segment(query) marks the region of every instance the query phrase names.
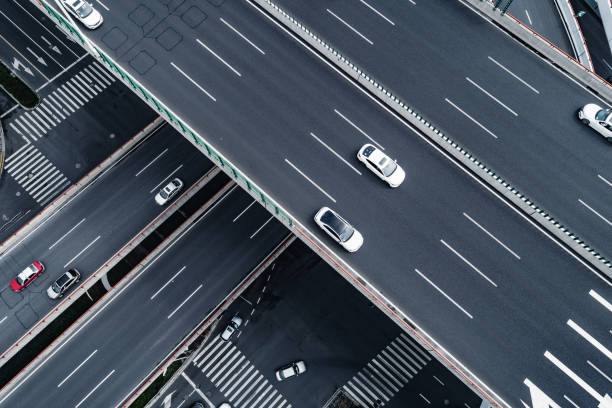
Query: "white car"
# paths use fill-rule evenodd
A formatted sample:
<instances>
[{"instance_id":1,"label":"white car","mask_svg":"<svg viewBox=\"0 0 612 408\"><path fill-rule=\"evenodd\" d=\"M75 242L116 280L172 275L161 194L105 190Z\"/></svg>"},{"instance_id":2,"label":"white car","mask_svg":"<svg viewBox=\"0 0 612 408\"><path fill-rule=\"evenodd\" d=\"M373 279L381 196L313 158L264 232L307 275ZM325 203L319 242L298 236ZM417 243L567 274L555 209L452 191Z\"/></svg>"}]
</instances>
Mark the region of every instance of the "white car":
<instances>
[{"instance_id":1,"label":"white car","mask_svg":"<svg viewBox=\"0 0 612 408\"><path fill-rule=\"evenodd\" d=\"M229 339L241 325L243 321L242 318L237 315L235 315L230 321L226 327L221 335L222 340L228 341Z\"/></svg>"},{"instance_id":2,"label":"white car","mask_svg":"<svg viewBox=\"0 0 612 408\"><path fill-rule=\"evenodd\" d=\"M402 183L405 178L405 172L398 164L379 149L370 144L364 144L358 152L357 155L358 160L365 164L368 168L380 178L389 184L390 187L397 187Z\"/></svg>"},{"instance_id":3,"label":"white car","mask_svg":"<svg viewBox=\"0 0 612 408\"><path fill-rule=\"evenodd\" d=\"M100 26L103 22L103 17L98 11L93 8L92 4L82 0L63 0L66 9L88 29L94 29Z\"/></svg>"},{"instance_id":4,"label":"white car","mask_svg":"<svg viewBox=\"0 0 612 408\"><path fill-rule=\"evenodd\" d=\"M345 220L332 210L327 207L322 207L315 215L314 219L318 226L322 229L345 249L350 252L356 252L362 245L364 240L362 235Z\"/></svg>"},{"instance_id":5,"label":"white car","mask_svg":"<svg viewBox=\"0 0 612 408\"><path fill-rule=\"evenodd\" d=\"M583 123L588 125L602 135L607 141L612 143L612 111L609 109L605 109L595 104L587 104L578 110L578 117Z\"/></svg>"},{"instance_id":6,"label":"white car","mask_svg":"<svg viewBox=\"0 0 612 408\"><path fill-rule=\"evenodd\" d=\"M302 374L306 371L306 366L304 361L296 361L289 364L280 368L276 372L276 377L278 381L282 381L288 378Z\"/></svg>"},{"instance_id":7,"label":"white car","mask_svg":"<svg viewBox=\"0 0 612 408\"><path fill-rule=\"evenodd\" d=\"M163 205L167 203L183 186L183 182L178 178L174 178L176 179L171 180L168 184L159 191L155 197L155 200L158 205Z\"/></svg>"}]
</instances>

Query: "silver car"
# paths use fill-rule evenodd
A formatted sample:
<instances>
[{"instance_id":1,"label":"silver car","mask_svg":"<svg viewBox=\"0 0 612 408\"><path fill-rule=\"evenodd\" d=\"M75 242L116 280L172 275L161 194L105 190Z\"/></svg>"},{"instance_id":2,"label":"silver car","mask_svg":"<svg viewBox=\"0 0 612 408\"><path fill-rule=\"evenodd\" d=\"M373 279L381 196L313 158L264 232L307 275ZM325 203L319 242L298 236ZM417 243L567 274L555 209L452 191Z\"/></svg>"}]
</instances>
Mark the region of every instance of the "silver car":
<instances>
[{"instance_id":1,"label":"silver car","mask_svg":"<svg viewBox=\"0 0 612 408\"><path fill-rule=\"evenodd\" d=\"M70 269L53 282L47 290L48 296L52 299L56 299L62 297L69 288L74 284L80 281L81 276L77 269Z\"/></svg>"},{"instance_id":2,"label":"silver car","mask_svg":"<svg viewBox=\"0 0 612 408\"><path fill-rule=\"evenodd\" d=\"M158 205L163 205L167 203L174 195L180 191L183 186L183 182L179 178L175 178L167 184L159 191L155 197L155 200Z\"/></svg>"}]
</instances>

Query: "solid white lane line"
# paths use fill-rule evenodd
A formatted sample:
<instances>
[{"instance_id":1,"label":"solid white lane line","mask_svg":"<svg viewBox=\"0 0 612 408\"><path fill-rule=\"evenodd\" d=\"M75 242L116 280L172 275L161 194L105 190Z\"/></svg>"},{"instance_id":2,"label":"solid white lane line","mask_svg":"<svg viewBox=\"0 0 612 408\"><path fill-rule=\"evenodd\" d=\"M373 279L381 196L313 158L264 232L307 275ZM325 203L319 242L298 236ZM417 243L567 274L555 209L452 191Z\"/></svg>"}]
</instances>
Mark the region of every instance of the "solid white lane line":
<instances>
[{"instance_id":1,"label":"solid white lane line","mask_svg":"<svg viewBox=\"0 0 612 408\"><path fill-rule=\"evenodd\" d=\"M157 291L150 297L150 300L152 300L162 291L171 283L174 282L175 278L186 269L186 266L184 266L174 275Z\"/></svg>"},{"instance_id":2,"label":"solid white lane line","mask_svg":"<svg viewBox=\"0 0 612 408\"><path fill-rule=\"evenodd\" d=\"M498 139L498 136L497 136L478 121L460 108L454 103L447 98L445 98L446 103L447 102L457 110L472 121L478 126L486 132L496 139Z\"/></svg>"},{"instance_id":3,"label":"solid white lane line","mask_svg":"<svg viewBox=\"0 0 612 408\"><path fill-rule=\"evenodd\" d=\"M574 381L598 401L602 401L603 397L595 390L588 384L563 363L559 360L546 349L544 356L555 365L569 377Z\"/></svg>"},{"instance_id":4,"label":"solid white lane line","mask_svg":"<svg viewBox=\"0 0 612 408\"><path fill-rule=\"evenodd\" d=\"M494 286L497 287L499 286L476 267L468 260L451 246L442 239L440 239L440 242L444 245L450 250L458 257L462 260L485 279Z\"/></svg>"},{"instance_id":5,"label":"solid white lane line","mask_svg":"<svg viewBox=\"0 0 612 408\"><path fill-rule=\"evenodd\" d=\"M96 0L96 2L102 6L106 11L110 11L110 9L103 3L99 0Z\"/></svg>"},{"instance_id":6,"label":"solid white lane line","mask_svg":"<svg viewBox=\"0 0 612 408\"><path fill-rule=\"evenodd\" d=\"M532 21L528 11L529 10L525 9L525 12L528 19L530 25L532 25Z\"/></svg>"},{"instance_id":7,"label":"solid white lane line","mask_svg":"<svg viewBox=\"0 0 612 408\"><path fill-rule=\"evenodd\" d=\"M135 177L137 177L143 172L156 161L169 150L167 148L159 154L146 165L138 172L135 175Z\"/></svg>"},{"instance_id":8,"label":"solid white lane line","mask_svg":"<svg viewBox=\"0 0 612 408\"><path fill-rule=\"evenodd\" d=\"M234 218L232 222L234 222L240 218L254 203L255 205L256 200L254 200L245 208Z\"/></svg>"},{"instance_id":9,"label":"solid white lane line","mask_svg":"<svg viewBox=\"0 0 612 408\"><path fill-rule=\"evenodd\" d=\"M251 235L249 239L251 239L257 235L274 217L275 216L272 216L262 225Z\"/></svg>"},{"instance_id":10,"label":"solid white lane line","mask_svg":"<svg viewBox=\"0 0 612 408\"><path fill-rule=\"evenodd\" d=\"M468 77L465 77L465 79L477 88L488 96L515 116L518 116L518 113L517 113L511 109L506 105L490 93L483 88Z\"/></svg>"},{"instance_id":11,"label":"solid white lane line","mask_svg":"<svg viewBox=\"0 0 612 408\"><path fill-rule=\"evenodd\" d=\"M75 405L75 408L77 408L88 398L112 375L115 371L116 370L112 370L109 374L92 389L79 403Z\"/></svg>"},{"instance_id":12,"label":"solid white lane line","mask_svg":"<svg viewBox=\"0 0 612 408\"><path fill-rule=\"evenodd\" d=\"M80 221L67 232L63 235L48 248L50 250L54 247L60 242L75 229L82 223L87 219L85 218L84 218Z\"/></svg>"},{"instance_id":13,"label":"solid white lane line","mask_svg":"<svg viewBox=\"0 0 612 408\"><path fill-rule=\"evenodd\" d=\"M198 43L208 51L214 56L231 70L238 76L241 77L241 73L217 54L205 44L200 40L196 38L196 42Z\"/></svg>"},{"instance_id":14,"label":"solid white lane line","mask_svg":"<svg viewBox=\"0 0 612 408\"><path fill-rule=\"evenodd\" d=\"M196 392L200 395L201 398L205 399L208 403L209 406L213 406L205 395L197 385L191 380L184 371L180 374L186 381L194 390Z\"/></svg>"},{"instance_id":15,"label":"solid white lane line","mask_svg":"<svg viewBox=\"0 0 612 408\"><path fill-rule=\"evenodd\" d=\"M337 19L354 32L371 45L375 44L374 43L345 21L330 10L326 9L328 13L335 17Z\"/></svg>"},{"instance_id":16,"label":"solid white lane line","mask_svg":"<svg viewBox=\"0 0 612 408\"><path fill-rule=\"evenodd\" d=\"M372 142L377 145L380 149L384 150L386 149L382 146L365 132L359 127L350 120L344 115L336 109L334 109L334 112L338 115L357 130Z\"/></svg>"},{"instance_id":17,"label":"solid white lane line","mask_svg":"<svg viewBox=\"0 0 612 408\"><path fill-rule=\"evenodd\" d=\"M310 135L314 138L321 144L325 147L333 154L339 159L343 162L359 175L363 174L358 170L339 154L336 152L312 132L310 132Z\"/></svg>"},{"instance_id":18,"label":"solid white lane line","mask_svg":"<svg viewBox=\"0 0 612 408\"><path fill-rule=\"evenodd\" d=\"M536 88L532 86L517 75L513 73L513 72L490 56L488 56L489 61L490 60L508 73L523 84L534 92L538 94L540 93Z\"/></svg>"},{"instance_id":19,"label":"solid white lane line","mask_svg":"<svg viewBox=\"0 0 612 408\"><path fill-rule=\"evenodd\" d=\"M612 312L612 304L610 303L595 291L591 289L589 292L589 295L593 297L595 299L605 307L611 312Z\"/></svg>"},{"instance_id":20,"label":"solid white lane line","mask_svg":"<svg viewBox=\"0 0 612 408\"><path fill-rule=\"evenodd\" d=\"M566 397L568 396L564 394L563 397L569 402L576 408L580 408L577 404L572 401L569 397Z\"/></svg>"},{"instance_id":21,"label":"solid white lane line","mask_svg":"<svg viewBox=\"0 0 612 408\"><path fill-rule=\"evenodd\" d=\"M165 182L171 177L179 170L183 167L183 164L181 164L158 184L151 190L150 189L150 193L152 193L156 190Z\"/></svg>"},{"instance_id":22,"label":"solid white lane line","mask_svg":"<svg viewBox=\"0 0 612 408\"><path fill-rule=\"evenodd\" d=\"M359 0L360 2L369 8L378 15L392 25L395 26L395 23L388 18L372 6L365 1L363 0Z\"/></svg>"},{"instance_id":23,"label":"solid white lane line","mask_svg":"<svg viewBox=\"0 0 612 408\"><path fill-rule=\"evenodd\" d=\"M483 227L477 222L464 212L463 213L464 216L478 227L501 246L509 252L518 259L521 260L520 256L513 251L501 241Z\"/></svg>"},{"instance_id":24,"label":"solid white lane line","mask_svg":"<svg viewBox=\"0 0 612 408\"><path fill-rule=\"evenodd\" d=\"M603 220L609 225L612 226L612 222L595 210L587 204L581 199L578 199L579 202L588 209L599 217Z\"/></svg>"},{"instance_id":25,"label":"solid white lane line","mask_svg":"<svg viewBox=\"0 0 612 408\"><path fill-rule=\"evenodd\" d=\"M419 393L419 397L420 395L422 399L423 398L430 406L431 402L424 396L422 395L424 394Z\"/></svg>"},{"instance_id":26,"label":"solid white lane line","mask_svg":"<svg viewBox=\"0 0 612 408\"><path fill-rule=\"evenodd\" d=\"M64 265L64 269L65 268L69 265L84 252L92 246L101 236L99 235L91 242L77 254L70 260Z\"/></svg>"},{"instance_id":27,"label":"solid white lane line","mask_svg":"<svg viewBox=\"0 0 612 408\"><path fill-rule=\"evenodd\" d=\"M248 39L247 37L240 32L225 20L221 17L220 16L220 21L222 22L244 40L259 52L263 55L265 55L265 52Z\"/></svg>"},{"instance_id":28,"label":"solid white lane line","mask_svg":"<svg viewBox=\"0 0 612 408\"><path fill-rule=\"evenodd\" d=\"M609 350L598 341L581 327L570 319L566 323L579 334L607 357L612 361L612 352Z\"/></svg>"},{"instance_id":29,"label":"solid white lane line","mask_svg":"<svg viewBox=\"0 0 612 408\"><path fill-rule=\"evenodd\" d=\"M58 388L62 386L68 379L86 363L98 350L96 349L77 366L74 370L57 385Z\"/></svg>"},{"instance_id":30,"label":"solid white lane line","mask_svg":"<svg viewBox=\"0 0 612 408\"><path fill-rule=\"evenodd\" d=\"M167 319L170 319L186 302L192 297L202 288L203 284L201 284L181 303L173 312L168 315Z\"/></svg>"},{"instance_id":31,"label":"solid white lane line","mask_svg":"<svg viewBox=\"0 0 612 408\"><path fill-rule=\"evenodd\" d=\"M194 80L189 76L180 68L173 62L170 62L171 66L173 67L187 79L211 99L216 102L216 98L201 86Z\"/></svg>"},{"instance_id":32,"label":"solid white lane line","mask_svg":"<svg viewBox=\"0 0 612 408\"><path fill-rule=\"evenodd\" d=\"M605 178L601 175L598 174L598 178L599 178L611 187L612 187L612 182L611 182Z\"/></svg>"},{"instance_id":33,"label":"solid white lane line","mask_svg":"<svg viewBox=\"0 0 612 408\"><path fill-rule=\"evenodd\" d=\"M8 317L8 315L4 316L0 321L0 324L4 322Z\"/></svg>"},{"instance_id":34,"label":"solid white lane line","mask_svg":"<svg viewBox=\"0 0 612 408\"><path fill-rule=\"evenodd\" d=\"M595 370L611 383L612 383L612 378L611 378L607 375L600 369L593 364L593 363L588 360L587 359L587 363Z\"/></svg>"},{"instance_id":35,"label":"solid white lane line","mask_svg":"<svg viewBox=\"0 0 612 408\"><path fill-rule=\"evenodd\" d=\"M336 203L336 200L322 188L319 186L311 179L303 173L303 172L287 159L285 157L285 162L290 165L293 169L301 175L315 187L333 202Z\"/></svg>"},{"instance_id":36,"label":"solid white lane line","mask_svg":"<svg viewBox=\"0 0 612 408\"><path fill-rule=\"evenodd\" d=\"M422 273L417 269L415 267L415 271L426 281L448 300L452 303L471 319L473 319L473 316L468 312L460 305L453 299L442 290L428 278Z\"/></svg>"}]
</instances>

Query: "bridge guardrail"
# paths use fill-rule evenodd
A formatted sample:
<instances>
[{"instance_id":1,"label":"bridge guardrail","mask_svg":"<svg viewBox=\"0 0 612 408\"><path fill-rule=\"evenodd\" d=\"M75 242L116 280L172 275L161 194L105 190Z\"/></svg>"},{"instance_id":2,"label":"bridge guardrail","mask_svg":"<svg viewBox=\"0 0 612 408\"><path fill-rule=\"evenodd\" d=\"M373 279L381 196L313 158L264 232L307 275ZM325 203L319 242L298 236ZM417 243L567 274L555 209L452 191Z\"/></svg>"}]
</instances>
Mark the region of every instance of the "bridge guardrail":
<instances>
[{"instance_id":1,"label":"bridge guardrail","mask_svg":"<svg viewBox=\"0 0 612 408\"><path fill-rule=\"evenodd\" d=\"M246 188L249 193L284 222L289 227L293 227L293 219L281 207L250 179L228 160L216 149L201 136L194 132L189 126L167 107L159 101L142 85L122 68L109 56L93 44L88 44L76 29L52 7L43 0L31 0L51 16L60 26L81 43L86 50L90 50L91 45L98 55L94 56L114 72L125 83L138 93L140 97L158 112L178 130L196 145L203 149L204 153L216 163L231 177L239 184Z\"/></svg>"}]
</instances>

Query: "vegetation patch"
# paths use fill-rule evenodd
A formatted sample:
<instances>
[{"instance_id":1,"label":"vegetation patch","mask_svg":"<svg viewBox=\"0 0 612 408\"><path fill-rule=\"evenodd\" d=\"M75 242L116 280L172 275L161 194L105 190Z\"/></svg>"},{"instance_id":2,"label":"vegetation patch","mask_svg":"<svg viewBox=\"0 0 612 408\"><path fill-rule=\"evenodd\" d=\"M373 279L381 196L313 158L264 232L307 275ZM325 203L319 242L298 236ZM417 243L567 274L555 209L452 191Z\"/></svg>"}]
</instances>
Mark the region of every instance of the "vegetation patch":
<instances>
[{"instance_id":1,"label":"vegetation patch","mask_svg":"<svg viewBox=\"0 0 612 408\"><path fill-rule=\"evenodd\" d=\"M10 69L0 62L0 86L22 106L27 109L32 109L38 104L39 100L38 95L14 74Z\"/></svg>"}]
</instances>

